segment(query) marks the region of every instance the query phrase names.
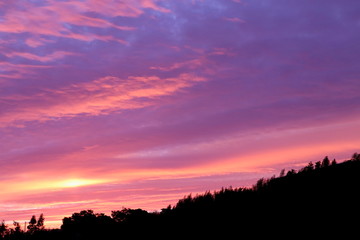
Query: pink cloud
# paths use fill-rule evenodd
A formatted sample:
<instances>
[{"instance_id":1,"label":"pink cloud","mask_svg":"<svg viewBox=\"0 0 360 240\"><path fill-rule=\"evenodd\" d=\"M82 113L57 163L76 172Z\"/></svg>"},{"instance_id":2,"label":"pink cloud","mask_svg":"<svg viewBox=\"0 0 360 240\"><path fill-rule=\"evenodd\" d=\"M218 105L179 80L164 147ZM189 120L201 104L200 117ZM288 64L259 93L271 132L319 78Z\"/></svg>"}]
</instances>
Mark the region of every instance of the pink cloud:
<instances>
[{"instance_id":1,"label":"pink cloud","mask_svg":"<svg viewBox=\"0 0 360 240\"><path fill-rule=\"evenodd\" d=\"M70 2L63 2L61 3L57 2L49 6L43 7L46 17L48 14L46 13L57 13L57 18L59 23L66 23L79 26L84 26L102 28L113 28L121 30L134 30L134 27L120 26L112 23L106 20L99 18L91 17L84 15L86 12L91 11L102 13L101 9L97 9L84 5L84 3L80 3L74 4Z\"/></svg>"},{"instance_id":2,"label":"pink cloud","mask_svg":"<svg viewBox=\"0 0 360 240\"><path fill-rule=\"evenodd\" d=\"M195 69L205 65L209 62L207 59L203 58L197 58L199 59L194 59L182 62L174 63L171 65L167 67L156 67L154 66L149 68L151 69L165 71L170 71L182 68L191 69Z\"/></svg>"},{"instance_id":3,"label":"pink cloud","mask_svg":"<svg viewBox=\"0 0 360 240\"><path fill-rule=\"evenodd\" d=\"M26 11L13 8L9 8L0 24L0 32L13 33L27 33L76 39L83 41L91 41L95 40L108 41L118 41L125 44L125 41L109 35L102 36L94 33L89 34L84 32L80 33L76 33L65 25L83 26L99 28L111 28L125 31L134 30L134 27L124 26L117 25L106 19L99 17L90 17L85 14L91 12L100 14L103 16L113 16L136 17L142 14L144 8L150 8L157 11L168 12L168 10L159 6L154 2L150 0L145 0L122 2L89 0L84 2L76 1L68 2L48 1L44 6L38 6L30 3L26 3ZM28 40L27 45L34 47L42 45L44 42L33 40ZM6 4L11 6L11 2Z\"/></svg>"},{"instance_id":4,"label":"pink cloud","mask_svg":"<svg viewBox=\"0 0 360 240\"><path fill-rule=\"evenodd\" d=\"M145 8L149 8L160 12L167 13L171 12L170 10L159 6L154 2L156 1L150 0L140 0L140 4Z\"/></svg>"},{"instance_id":5,"label":"pink cloud","mask_svg":"<svg viewBox=\"0 0 360 240\"><path fill-rule=\"evenodd\" d=\"M230 56L232 57L237 55L237 53L232 51L230 50L232 49L222 48L215 48L208 54L211 56Z\"/></svg>"},{"instance_id":6,"label":"pink cloud","mask_svg":"<svg viewBox=\"0 0 360 240\"><path fill-rule=\"evenodd\" d=\"M33 38L29 38L25 40L25 43L29 46L33 48L34 48L45 45L48 42L54 42L52 41L40 38L32 37Z\"/></svg>"},{"instance_id":7,"label":"pink cloud","mask_svg":"<svg viewBox=\"0 0 360 240\"><path fill-rule=\"evenodd\" d=\"M202 69L206 73L212 72L216 67L216 60L211 58L215 56L235 56L236 54L229 49L225 48L226 47L220 48L214 48L207 51L200 49L193 49L185 46L186 49L190 49L192 51L191 55L193 59L176 62L167 63L167 66L151 66L150 69L154 70L158 70L167 72L176 70L189 71L197 70ZM179 51L179 48L174 50Z\"/></svg>"},{"instance_id":8,"label":"pink cloud","mask_svg":"<svg viewBox=\"0 0 360 240\"><path fill-rule=\"evenodd\" d=\"M70 52L60 51L56 51L52 53L44 56L41 56L29 53L19 52L15 52L5 53L5 56L10 57L8 58L18 57L41 62L50 62L58 60L63 58L67 56L71 56L78 55L78 54Z\"/></svg>"},{"instance_id":9,"label":"pink cloud","mask_svg":"<svg viewBox=\"0 0 360 240\"><path fill-rule=\"evenodd\" d=\"M156 104L159 98L172 95L180 90L191 86L206 79L190 74L182 74L177 77L171 78L160 78L156 76L144 77L130 77L126 79L121 79L117 77L108 76L86 83L73 84L67 87L55 90L50 89L33 96L28 96L26 102L19 100L9 100L9 97L0 99L12 105L18 106L0 116L0 122L4 125L10 124L15 121L45 121L53 118L74 117L81 114L92 115L102 115L121 110L142 108ZM44 59L37 60L47 60L51 59L49 56ZM143 101L144 97L148 101ZM25 57L34 57L31 55ZM57 55L62 57L62 54ZM47 101L43 102L44 98Z\"/></svg>"},{"instance_id":10,"label":"pink cloud","mask_svg":"<svg viewBox=\"0 0 360 240\"><path fill-rule=\"evenodd\" d=\"M51 66L34 65L28 64L17 64L6 62L0 62L0 76L3 78L16 79L20 79L24 77L25 76L29 78L31 78L38 70L51 68Z\"/></svg>"},{"instance_id":11,"label":"pink cloud","mask_svg":"<svg viewBox=\"0 0 360 240\"><path fill-rule=\"evenodd\" d=\"M243 0L232 0L233 2L241 4L245 4Z\"/></svg>"},{"instance_id":12,"label":"pink cloud","mask_svg":"<svg viewBox=\"0 0 360 240\"><path fill-rule=\"evenodd\" d=\"M246 21L237 17L227 17L223 19L227 20L226 21L238 23L246 23Z\"/></svg>"}]
</instances>

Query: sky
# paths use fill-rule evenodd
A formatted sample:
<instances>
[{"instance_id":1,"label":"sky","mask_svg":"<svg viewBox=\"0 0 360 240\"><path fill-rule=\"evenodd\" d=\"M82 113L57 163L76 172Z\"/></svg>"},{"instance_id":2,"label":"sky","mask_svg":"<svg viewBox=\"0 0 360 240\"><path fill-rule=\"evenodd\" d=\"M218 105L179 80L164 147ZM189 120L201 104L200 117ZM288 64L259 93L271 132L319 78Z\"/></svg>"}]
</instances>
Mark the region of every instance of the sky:
<instances>
[{"instance_id":1,"label":"sky","mask_svg":"<svg viewBox=\"0 0 360 240\"><path fill-rule=\"evenodd\" d=\"M85 209L106 213L126 207L158 211L188 194L195 194L231 186L236 187L251 186L258 178L278 175L281 169L299 168L309 162L322 160L324 156L341 161L350 158L353 152L360 151L360 4L358 0L147 0L24 0L10 1L0 0L0 220L27 222L33 216L44 212L46 226L60 227L62 218Z\"/></svg>"}]
</instances>

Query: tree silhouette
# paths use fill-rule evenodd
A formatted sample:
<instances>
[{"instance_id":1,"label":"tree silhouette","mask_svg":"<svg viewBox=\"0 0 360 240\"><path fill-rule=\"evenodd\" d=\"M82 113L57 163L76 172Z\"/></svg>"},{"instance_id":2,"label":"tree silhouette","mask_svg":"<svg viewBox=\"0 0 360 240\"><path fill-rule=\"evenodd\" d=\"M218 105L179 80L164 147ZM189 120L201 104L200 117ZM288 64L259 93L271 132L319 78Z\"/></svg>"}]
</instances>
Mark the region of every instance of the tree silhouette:
<instances>
[{"instance_id":1,"label":"tree silhouette","mask_svg":"<svg viewBox=\"0 0 360 240\"><path fill-rule=\"evenodd\" d=\"M337 163L335 158L334 158L331 163L332 166L336 165Z\"/></svg>"},{"instance_id":2,"label":"tree silhouette","mask_svg":"<svg viewBox=\"0 0 360 240\"><path fill-rule=\"evenodd\" d=\"M63 224L61 228L68 238L85 239L109 239L113 233L114 225L114 220L110 217L102 213L96 213L92 210L84 210L78 213L73 213L71 217L65 217L63 220Z\"/></svg>"},{"instance_id":3,"label":"tree silhouette","mask_svg":"<svg viewBox=\"0 0 360 240\"><path fill-rule=\"evenodd\" d=\"M285 176L285 169L282 169L280 172L279 176L280 178Z\"/></svg>"},{"instance_id":4,"label":"tree silhouette","mask_svg":"<svg viewBox=\"0 0 360 240\"><path fill-rule=\"evenodd\" d=\"M259 190L265 187L266 187L268 181L264 178L260 178L253 187L254 190Z\"/></svg>"},{"instance_id":5,"label":"tree silhouette","mask_svg":"<svg viewBox=\"0 0 360 240\"><path fill-rule=\"evenodd\" d=\"M356 151L352 156L351 160L356 161L360 161L360 153L359 155Z\"/></svg>"},{"instance_id":6,"label":"tree silhouette","mask_svg":"<svg viewBox=\"0 0 360 240\"><path fill-rule=\"evenodd\" d=\"M308 165L305 167L299 170L301 171L298 172L309 172L313 170L314 170L314 164L310 161Z\"/></svg>"},{"instance_id":7,"label":"tree silhouette","mask_svg":"<svg viewBox=\"0 0 360 240\"><path fill-rule=\"evenodd\" d=\"M6 225L4 219L0 225L0 237L2 238L6 237L5 236L8 232L8 226Z\"/></svg>"},{"instance_id":8,"label":"tree silhouette","mask_svg":"<svg viewBox=\"0 0 360 240\"><path fill-rule=\"evenodd\" d=\"M293 169L292 169L288 171L286 175L287 176L291 176L296 174L296 171Z\"/></svg>"},{"instance_id":9,"label":"tree silhouette","mask_svg":"<svg viewBox=\"0 0 360 240\"><path fill-rule=\"evenodd\" d=\"M13 223L14 227L14 232L18 233L22 232L21 227L19 222L14 221Z\"/></svg>"},{"instance_id":10,"label":"tree silhouette","mask_svg":"<svg viewBox=\"0 0 360 240\"><path fill-rule=\"evenodd\" d=\"M27 228L30 233L34 233L37 229L37 222L36 217L37 216L33 215L30 220L28 224Z\"/></svg>"},{"instance_id":11,"label":"tree silhouette","mask_svg":"<svg viewBox=\"0 0 360 240\"><path fill-rule=\"evenodd\" d=\"M131 221L134 219L138 219L142 218L147 217L149 213L147 211L140 209L136 209L124 208L120 211L112 211L111 215L113 220L114 219L116 222L120 222Z\"/></svg>"},{"instance_id":12,"label":"tree silhouette","mask_svg":"<svg viewBox=\"0 0 360 240\"><path fill-rule=\"evenodd\" d=\"M43 230L44 228L44 223L45 219L43 215L44 214L40 214L40 215L37 221L36 226L36 230Z\"/></svg>"},{"instance_id":13,"label":"tree silhouette","mask_svg":"<svg viewBox=\"0 0 360 240\"><path fill-rule=\"evenodd\" d=\"M30 234L34 234L36 232L44 230L44 223L45 219L42 213L39 217L38 220L37 220L35 215L32 216L29 222L27 227L28 231ZM15 222L14 223L15 225Z\"/></svg>"},{"instance_id":14,"label":"tree silhouette","mask_svg":"<svg viewBox=\"0 0 360 240\"><path fill-rule=\"evenodd\" d=\"M327 155L322 161L321 166L322 167L328 167L330 165L330 161Z\"/></svg>"}]
</instances>

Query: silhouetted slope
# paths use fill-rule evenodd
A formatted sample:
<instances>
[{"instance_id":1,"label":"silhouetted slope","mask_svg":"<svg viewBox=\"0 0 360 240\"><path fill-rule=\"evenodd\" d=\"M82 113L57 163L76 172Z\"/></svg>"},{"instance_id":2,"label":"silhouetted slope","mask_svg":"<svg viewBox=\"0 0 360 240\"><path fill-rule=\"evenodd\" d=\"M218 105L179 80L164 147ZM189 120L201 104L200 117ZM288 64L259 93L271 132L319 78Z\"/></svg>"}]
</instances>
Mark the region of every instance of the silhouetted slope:
<instances>
[{"instance_id":1,"label":"silhouetted slope","mask_svg":"<svg viewBox=\"0 0 360 240\"><path fill-rule=\"evenodd\" d=\"M169 206L158 213L149 213L141 209L132 209L124 208L118 211L113 211L111 216L95 213L91 210L85 210L63 219L61 230L46 230L36 229L28 232L1 230L6 228L4 224L0 229L0 239L56 239L77 240L88 239L183 239L242 239L277 238L296 239L301 238L312 239L317 238L321 239L339 237L343 239L357 239L360 226L360 154L354 154L353 159L339 164L334 161L331 164L327 156L322 162L310 163L299 171L291 170L286 173L282 171L279 177L258 180L251 188L224 188L213 193L207 192L200 195L183 197L175 206Z\"/></svg>"},{"instance_id":2,"label":"silhouetted slope","mask_svg":"<svg viewBox=\"0 0 360 240\"><path fill-rule=\"evenodd\" d=\"M275 235L285 231L305 234L307 230L313 234L321 235L344 232L343 234L353 232L359 227L360 185L360 161L347 161L343 163L330 165L326 164L315 169L311 163L297 173L290 170L286 176L268 179L261 179L251 188L223 189L213 194L208 193L194 197L189 196L179 201L175 207L163 210L162 214L166 216L167 227L175 231L179 228L195 232L205 232L210 230L212 234L218 234L225 233L226 229L237 229L245 234L270 235Z\"/></svg>"}]
</instances>

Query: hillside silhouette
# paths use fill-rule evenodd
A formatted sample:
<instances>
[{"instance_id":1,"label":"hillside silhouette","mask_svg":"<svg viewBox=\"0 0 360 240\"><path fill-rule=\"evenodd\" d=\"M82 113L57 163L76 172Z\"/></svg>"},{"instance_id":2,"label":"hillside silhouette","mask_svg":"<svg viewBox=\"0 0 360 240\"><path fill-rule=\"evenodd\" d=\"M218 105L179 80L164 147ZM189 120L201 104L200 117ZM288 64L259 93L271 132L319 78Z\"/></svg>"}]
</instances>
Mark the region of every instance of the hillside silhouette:
<instances>
[{"instance_id":1,"label":"hillside silhouette","mask_svg":"<svg viewBox=\"0 0 360 240\"><path fill-rule=\"evenodd\" d=\"M141 209L133 209L125 208L111 212L111 217L101 213L95 213L91 210L84 210L64 218L61 229L48 230L43 228L45 218L41 215L37 220L34 215L30 220L27 232L21 230L18 223L14 222L14 229L4 224L0 224L0 239L67 239L71 240L94 239L203 239L207 238L234 239L248 238L255 239L262 237L293 238L305 237L310 239L340 236L345 240L349 236L358 236L358 230L360 226L360 154L355 153L350 160L339 163L326 157L321 161L310 163L299 170L281 171L279 176L267 179L263 178L259 179L252 187L228 188L193 196L191 194L178 201L174 206L170 205L159 212L151 213Z\"/></svg>"}]
</instances>

